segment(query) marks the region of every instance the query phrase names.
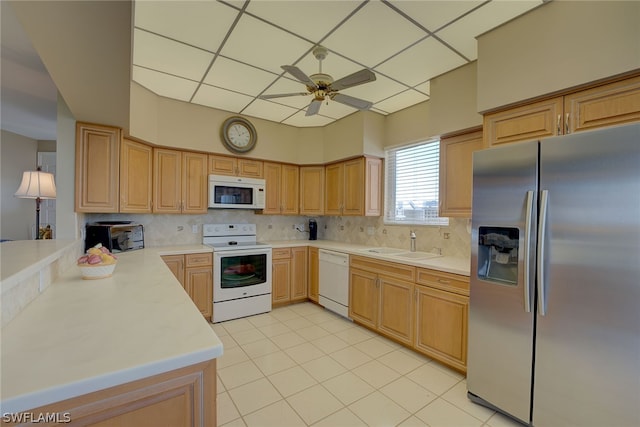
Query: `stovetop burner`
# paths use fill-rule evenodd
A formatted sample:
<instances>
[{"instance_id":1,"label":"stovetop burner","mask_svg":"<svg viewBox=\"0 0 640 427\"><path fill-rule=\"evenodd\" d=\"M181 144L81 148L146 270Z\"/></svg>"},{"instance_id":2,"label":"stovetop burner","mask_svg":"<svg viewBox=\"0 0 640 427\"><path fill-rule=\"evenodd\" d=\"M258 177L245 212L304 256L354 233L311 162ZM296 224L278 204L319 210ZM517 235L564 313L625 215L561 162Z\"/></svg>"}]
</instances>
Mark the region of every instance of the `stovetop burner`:
<instances>
[{"instance_id":1,"label":"stovetop burner","mask_svg":"<svg viewBox=\"0 0 640 427\"><path fill-rule=\"evenodd\" d=\"M256 229L256 224L203 224L203 244L212 247L214 251L231 250L248 250L270 248L271 246L265 243L257 242Z\"/></svg>"}]
</instances>

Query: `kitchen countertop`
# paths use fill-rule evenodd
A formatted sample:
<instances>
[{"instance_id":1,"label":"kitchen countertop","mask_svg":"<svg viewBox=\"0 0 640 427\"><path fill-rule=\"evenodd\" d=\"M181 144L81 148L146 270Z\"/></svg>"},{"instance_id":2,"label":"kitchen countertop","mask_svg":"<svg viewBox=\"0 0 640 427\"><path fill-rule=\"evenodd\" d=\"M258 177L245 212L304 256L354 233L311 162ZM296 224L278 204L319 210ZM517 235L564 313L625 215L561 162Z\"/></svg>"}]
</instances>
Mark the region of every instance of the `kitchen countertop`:
<instances>
[{"instance_id":1,"label":"kitchen countertop","mask_svg":"<svg viewBox=\"0 0 640 427\"><path fill-rule=\"evenodd\" d=\"M355 244L326 240L290 240L288 241L270 241L266 242L274 248L283 247L309 246L346 253L353 255L363 256L430 269L467 276L470 276L470 259L456 257L444 256L422 260L407 259L379 253L372 253L363 251L371 248L371 246ZM410 252L407 248L406 252Z\"/></svg>"},{"instance_id":2,"label":"kitchen countertop","mask_svg":"<svg viewBox=\"0 0 640 427\"><path fill-rule=\"evenodd\" d=\"M119 261L112 277L98 280L82 280L79 269L71 268L2 329L2 376L1 380L2 400L2 413L22 411L219 357L223 351L223 344L159 256L181 253L211 252L210 248L200 245L151 248L118 254Z\"/></svg>"}]
</instances>

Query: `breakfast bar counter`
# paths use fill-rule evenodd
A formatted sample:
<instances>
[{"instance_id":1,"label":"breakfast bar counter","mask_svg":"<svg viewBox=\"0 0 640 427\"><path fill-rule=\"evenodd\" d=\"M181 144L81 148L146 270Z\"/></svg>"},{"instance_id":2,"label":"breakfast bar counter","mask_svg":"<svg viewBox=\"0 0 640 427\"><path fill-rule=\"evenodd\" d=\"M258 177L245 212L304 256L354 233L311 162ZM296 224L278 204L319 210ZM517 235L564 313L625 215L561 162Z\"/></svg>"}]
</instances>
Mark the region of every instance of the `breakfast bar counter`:
<instances>
[{"instance_id":1,"label":"breakfast bar counter","mask_svg":"<svg viewBox=\"0 0 640 427\"><path fill-rule=\"evenodd\" d=\"M1 371L2 413L17 413L119 386L163 375L193 366L211 366L213 384L206 380L205 393L213 402L213 413L215 418L215 359L222 355L223 344L159 256L173 252L201 252L211 250L199 244L187 247L145 249L118 254L118 263L112 277L96 280L82 280L79 268L69 268L44 292L27 306L10 322L2 328ZM193 374L194 381L202 381L202 375ZM195 408L202 414L202 406L196 403Z\"/></svg>"}]
</instances>

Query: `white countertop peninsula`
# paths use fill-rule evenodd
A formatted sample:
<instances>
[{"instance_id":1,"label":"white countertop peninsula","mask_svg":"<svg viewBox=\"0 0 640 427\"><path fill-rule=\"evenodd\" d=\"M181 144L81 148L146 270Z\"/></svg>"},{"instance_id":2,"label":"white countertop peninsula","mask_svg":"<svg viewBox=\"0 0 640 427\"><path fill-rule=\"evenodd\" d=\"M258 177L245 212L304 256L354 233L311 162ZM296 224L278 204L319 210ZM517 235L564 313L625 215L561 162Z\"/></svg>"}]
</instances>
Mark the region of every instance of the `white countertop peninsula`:
<instances>
[{"instance_id":1,"label":"white countertop peninsula","mask_svg":"<svg viewBox=\"0 0 640 427\"><path fill-rule=\"evenodd\" d=\"M73 267L62 273L55 282L2 329L1 371L2 413L22 411L213 359L219 357L224 349L221 342L159 256L164 254L207 252L211 249L200 245L144 249L118 254L119 262L112 277L98 280L82 280L79 269Z\"/></svg>"},{"instance_id":2,"label":"white countertop peninsula","mask_svg":"<svg viewBox=\"0 0 640 427\"><path fill-rule=\"evenodd\" d=\"M397 257L380 253L374 253L364 252L371 247L365 245L355 244L326 240L291 240L287 241L271 241L267 242L275 248L282 247L309 246L346 253L353 255L364 256L374 258L425 268L466 276L470 276L470 259L457 257L443 256L421 260L417 260Z\"/></svg>"}]
</instances>

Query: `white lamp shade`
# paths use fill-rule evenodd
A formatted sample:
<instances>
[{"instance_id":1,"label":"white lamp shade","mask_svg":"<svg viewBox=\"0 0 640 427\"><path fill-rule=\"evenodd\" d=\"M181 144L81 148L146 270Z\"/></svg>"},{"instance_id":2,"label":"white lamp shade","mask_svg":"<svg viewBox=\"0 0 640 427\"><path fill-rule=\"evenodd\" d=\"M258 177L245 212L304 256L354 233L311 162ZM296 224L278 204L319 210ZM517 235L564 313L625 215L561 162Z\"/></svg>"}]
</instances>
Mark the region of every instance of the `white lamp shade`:
<instances>
[{"instance_id":1,"label":"white lamp shade","mask_svg":"<svg viewBox=\"0 0 640 427\"><path fill-rule=\"evenodd\" d=\"M20 186L14 195L19 198L30 198L34 199L38 198L43 199L56 199L56 188L53 174L40 171L25 171Z\"/></svg>"}]
</instances>

